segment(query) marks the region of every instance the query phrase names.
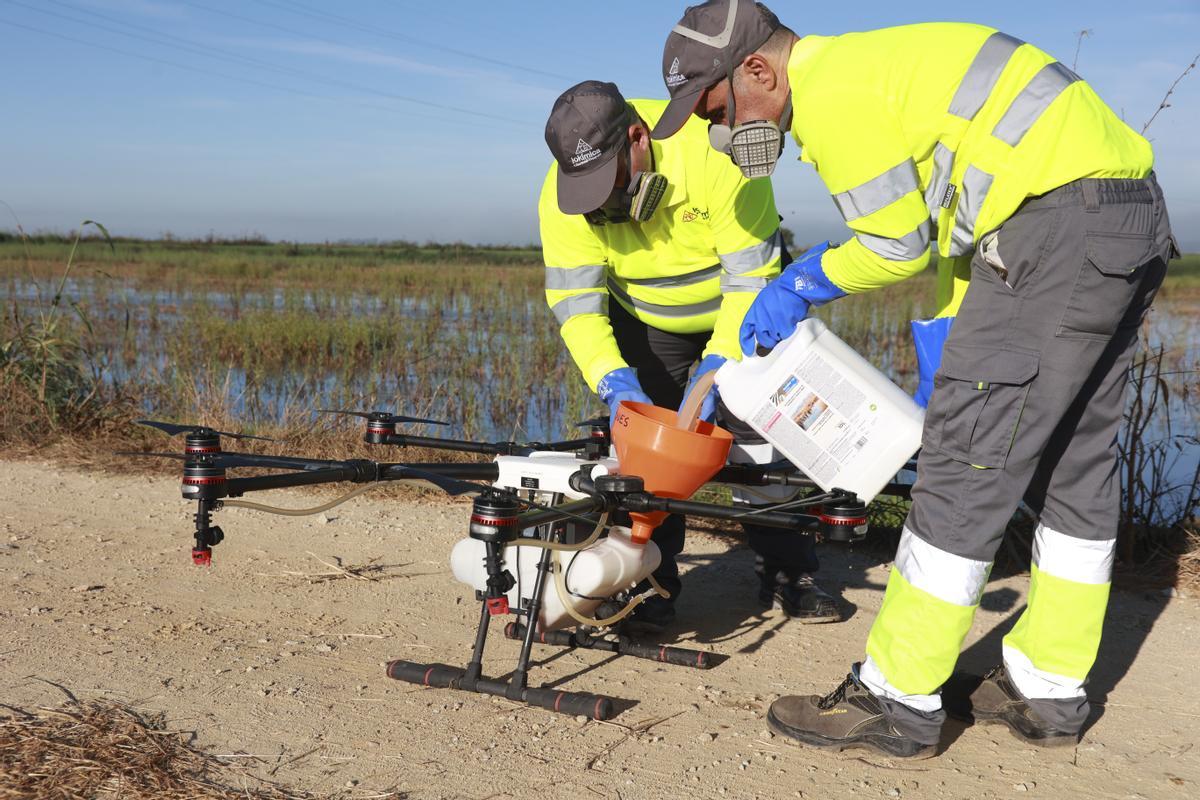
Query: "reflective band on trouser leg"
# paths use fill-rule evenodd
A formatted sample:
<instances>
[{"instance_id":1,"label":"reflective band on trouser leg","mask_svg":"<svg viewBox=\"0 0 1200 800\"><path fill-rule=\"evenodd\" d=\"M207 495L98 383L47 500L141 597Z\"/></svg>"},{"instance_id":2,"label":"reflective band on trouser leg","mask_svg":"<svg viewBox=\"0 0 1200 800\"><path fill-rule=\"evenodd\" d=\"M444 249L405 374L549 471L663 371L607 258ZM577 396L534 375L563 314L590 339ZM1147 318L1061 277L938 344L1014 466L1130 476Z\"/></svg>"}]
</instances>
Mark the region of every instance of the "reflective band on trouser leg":
<instances>
[{"instance_id":1,"label":"reflective band on trouser leg","mask_svg":"<svg viewBox=\"0 0 1200 800\"><path fill-rule=\"evenodd\" d=\"M890 686L903 696L934 694L952 673L964 638L969 630L992 563L964 558L934 547L905 528L889 580L882 607L868 637L867 652Z\"/></svg>"},{"instance_id":2,"label":"reflective band on trouser leg","mask_svg":"<svg viewBox=\"0 0 1200 800\"><path fill-rule=\"evenodd\" d=\"M1004 638L1004 661L1014 683L1025 697L1057 699L1082 697L1084 681L1094 662L1099 645L1109 593L1115 539L1095 541L1072 537L1040 525L1036 532L1028 605L1012 631Z\"/></svg>"},{"instance_id":3,"label":"reflective band on trouser leg","mask_svg":"<svg viewBox=\"0 0 1200 800\"><path fill-rule=\"evenodd\" d=\"M800 493L801 489L797 487L777 485L751 487L732 487L732 498L734 505L742 505L767 502L784 502L792 499ZM769 442L750 442L738 441L732 445L728 457L729 463L738 464L768 465L782 457Z\"/></svg>"}]
</instances>

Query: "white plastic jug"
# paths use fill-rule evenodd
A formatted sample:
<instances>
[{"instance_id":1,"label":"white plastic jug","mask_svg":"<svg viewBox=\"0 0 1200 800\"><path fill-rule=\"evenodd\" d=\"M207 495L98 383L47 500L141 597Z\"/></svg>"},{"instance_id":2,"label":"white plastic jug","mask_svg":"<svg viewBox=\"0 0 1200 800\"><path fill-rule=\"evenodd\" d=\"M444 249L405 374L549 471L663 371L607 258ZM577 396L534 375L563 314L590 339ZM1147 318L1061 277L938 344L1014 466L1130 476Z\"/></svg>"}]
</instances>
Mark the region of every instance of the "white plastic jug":
<instances>
[{"instance_id":1,"label":"white plastic jug","mask_svg":"<svg viewBox=\"0 0 1200 800\"><path fill-rule=\"evenodd\" d=\"M566 585L573 607L582 615L591 616L603 600L622 589L631 587L651 573L661 563L661 554L656 543L634 544L628 527L613 526L607 536L581 551L556 553L565 572ZM531 598L539 575L537 567L544 551L537 547L521 546L519 539L503 548L504 566L518 582L507 594L510 607L519 608L522 599ZM482 591L486 589L485 544L477 539L465 538L457 543L451 553L452 572L458 580ZM543 605L538 625L546 631L576 624L568 614L550 574L543 592Z\"/></svg>"},{"instance_id":2,"label":"white plastic jug","mask_svg":"<svg viewBox=\"0 0 1200 800\"><path fill-rule=\"evenodd\" d=\"M826 492L835 488L853 492L865 503L873 499L920 447L924 410L876 368L833 333L816 317L800 321L794 333L765 356L727 362L717 371L716 382L724 403Z\"/></svg>"}]
</instances>

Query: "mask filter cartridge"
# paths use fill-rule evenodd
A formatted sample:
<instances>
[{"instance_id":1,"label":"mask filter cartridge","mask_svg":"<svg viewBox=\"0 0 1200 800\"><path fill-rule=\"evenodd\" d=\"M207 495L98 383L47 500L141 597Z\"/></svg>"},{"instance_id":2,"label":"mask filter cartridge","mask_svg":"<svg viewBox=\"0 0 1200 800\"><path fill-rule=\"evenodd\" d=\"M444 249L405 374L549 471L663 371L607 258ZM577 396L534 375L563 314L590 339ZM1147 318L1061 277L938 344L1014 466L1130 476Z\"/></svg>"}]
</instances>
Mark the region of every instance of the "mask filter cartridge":
<instances>
[{"instance_id":1,"label":"mask filter cartridge","mask_svg":"<svg viewBox=\"0 0 1200 800\"><path fill-rule=\"evenodd\" d=\"M784 143L783 132L773 121L758 120L738 125L731 131L729 141L729 155L747 179L767 177L772 174L782 152ZM713 137L710 131L710 144Z\"/></svg>"},{"instance_id":2,"label":"mask filter cartridge","mask_svg":"<svg viewBox=\"0 0 1200 800\"><path fill-rule=\"evenodd\" d=\"M653 172L639 172L633 176L628 193L631 197L629 213L631 219L638 222L650 221L666 193L668 182L664 175Z\"/></svg>"}]
</instances>

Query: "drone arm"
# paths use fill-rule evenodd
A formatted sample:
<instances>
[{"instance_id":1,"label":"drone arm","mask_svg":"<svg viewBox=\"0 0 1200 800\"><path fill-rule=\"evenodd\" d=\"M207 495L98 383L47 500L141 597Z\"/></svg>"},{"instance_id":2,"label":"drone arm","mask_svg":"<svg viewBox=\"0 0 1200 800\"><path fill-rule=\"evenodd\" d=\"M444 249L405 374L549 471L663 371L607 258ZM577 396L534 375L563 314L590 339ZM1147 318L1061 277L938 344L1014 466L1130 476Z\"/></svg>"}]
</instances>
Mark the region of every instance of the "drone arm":
<instances>
[{"instance_id":1,"label":"drone arm","mask_svg":"<svg viewBox=\"0 0 1200 800\"><path fill-rule=\"evenodd\" d=\"M530 445L531 449L545 451L568 452L575 451L583 449L595 441L593 437L589 437L546 443L533 443Z\"/></svg>"},{"instance_id":2,"label":"drone arm","mask_svg":"<svg viewBox=\"0 0 1200 800\"><path fill-rule=\"evenodd\" d=\"M551 508L528 511L518 516L518 525L520 529L527 529L583 516L593 512L605 510L610 503L604 496L593 496L557 505Z\"/></svg>"},{"instance_id":3,"label":"drone arm","mask_svg":"<svg viewBox=\"0 0 1200 800\"><path fill-rule=\"evenodd\" d=\"M393 433L367 433L366 438L367 443L392 445L406 447L420 447L461 452L468 452L486 455L504 455L519 454L518 450L526 449L512 443L488 443Z\"/></svg>"},{"instance_id":4,"label":"drone arm","mask_svg":"<svg viewBox=\"0 0 1200 800\"><path fill-rule=\"evenodd\" d=\"M535 442L526 444L511 442L495 442L491 443L394 433L379 433L367 432L366 441L370 443L392 445L406 447L424 447L443 450L474 453L486 455L525 455L537 451L550 451L569 452L583 449L595 441L594 437L581 438L548 443Z\"/></svg>"},{"instance_id":5,"label":"drone arm","mask_svg":"<svg viewBox=\"0 0 1200 800\"><path fill-rule=\"evenodd\" d=\"M349 481L357 483L373 482L379 479L378 465L369 461L347 461L339 465L318 469L244 478L227 479L228 497L238 497L248 492L290 487Z\"/></svg>"},{"instance_id":6,"label":"drone arm","mask_svg":"<svg viewBox=\"0 0 1200 800\"><path fill-rule=\"evenodd\" d=\"M819 521L817 516L807 514L778 511L765 511L749 515L748 509L693 501L672 499L641 492L622 496L619 502L621 509L637 512L665 511L669 513L716 519L736 521L752 521L756 524L807 533L814 532Z\"/></svg>"},{"instance_id":7,"label":"drone arm","mask_svg":"<svg viewBox=\"0 0 1200 800\"><path fill-rule=\"evenodd\" d=\"M451 463L421 463L379 464L379 480L387 481L408 479L412 470L418 470L446 477L467 480L495 481L499 476L499 466L493 461L487 462Z\"/></svg>"},{"instance_id":8,"label":"drone arm","mask_svg":"<svg viewBox=\"0 0 1200 800\"><path fill-rule=\"evenodd\" d=\"M755 486L777 485L815 488L815 482L798 471L786 468L773 469L761 466L740 464L727 464L713 477L712 482L730 485ZM880 494L910 499L911 485L893 482L886 485Z\"/></svg>"},{"instance_id":9,"label":"drone arm","mask_svg":"<svg viewBox=\"0 0 1200 800\"><path fill-rule=\"evenodd\" d=\"M256 466L267 468L315 470L339 466L347 463L343 461L324 459L313 459L285 456L269 456L256 454L225 451L221 453L222 459L232 466Z\"/></svg>"}]
</instances>

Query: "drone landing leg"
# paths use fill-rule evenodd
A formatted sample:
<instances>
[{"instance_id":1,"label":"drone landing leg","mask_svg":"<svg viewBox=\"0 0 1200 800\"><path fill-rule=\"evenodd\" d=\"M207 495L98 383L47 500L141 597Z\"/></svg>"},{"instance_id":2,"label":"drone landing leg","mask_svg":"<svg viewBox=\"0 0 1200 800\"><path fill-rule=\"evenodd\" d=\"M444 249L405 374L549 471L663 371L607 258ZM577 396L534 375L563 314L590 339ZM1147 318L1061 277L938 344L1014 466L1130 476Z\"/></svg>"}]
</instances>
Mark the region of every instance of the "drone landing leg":
<instances>
[{"instance_id":1,"label":"drone landing leg","mask_svg":"<svg viewBox=\"0 0 1200 800\"><path fill-rule=\"evenodd\" d=\"M590 694L529 687L527 683L528 668L534 640L533 627L512 623L507 626L506 633L515 626L522 630L522 635L508 638L524 638L517 666L508 682L482 676L482 661L491 614L485 598L481 598L481 614L471 661L465 670L442 664L424 664L400 660L387 664L387 675L392 678L430 687L458 689L502 697L562 713L585 716L597 720L609 719L613 713L613 702L607 697ZM543 591L550 568L549 550L538 563L541 579L536 583L533 596L523 613L527 619L536 619L540 611Z\"/></svg>"},{"instance_id":2,"label":"drone landing leg","mask_svg":"<svg viewBox=\"0 0 1200 800\"><path fill-rule=\"evenodd\" d=\"M637 642L625 636L619 636L614 639L597 637L581 630L569 631L561 630L548 632L537 630L532 632L536 641L543 644L571 648L593 649L680 666L707 669L712 665L708 652L677 647L652 645ZM504 632L506 637L512 639L528 638L531 631L527 626L517 622L507 624Z\"/></svg>"},{"instance_id":3,"label":"drone landing leg","mask_svg":"<svg viewBox=\"0 0 1200 800\"><path fill-rule=\"evenodd\" d=\"M552 581L550 574L552 568L550 562L552 551L541 551L541 558L538 562L538 580L533 583L533 596L524 610L527 619L536 620L541 612L541 598L546 589L546 584ZM510 690L509 699L517 699L514 694L522 692L528 684L529 664L529 656L533 654L533 625L529 624L529 631L521 644L521 655L517 657L517 668L512 671L512 677L509 682ZM508 636L509 625L518 625L518 622L512 622L504 628L505 636Z\"/></svg>"}]
</instances>

